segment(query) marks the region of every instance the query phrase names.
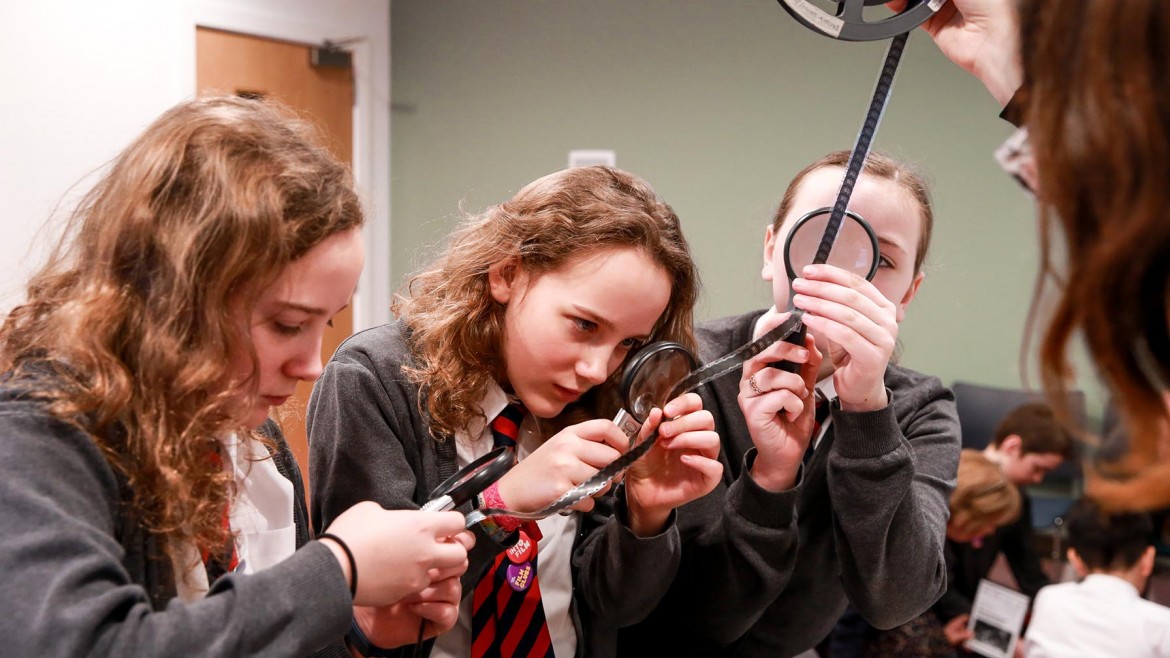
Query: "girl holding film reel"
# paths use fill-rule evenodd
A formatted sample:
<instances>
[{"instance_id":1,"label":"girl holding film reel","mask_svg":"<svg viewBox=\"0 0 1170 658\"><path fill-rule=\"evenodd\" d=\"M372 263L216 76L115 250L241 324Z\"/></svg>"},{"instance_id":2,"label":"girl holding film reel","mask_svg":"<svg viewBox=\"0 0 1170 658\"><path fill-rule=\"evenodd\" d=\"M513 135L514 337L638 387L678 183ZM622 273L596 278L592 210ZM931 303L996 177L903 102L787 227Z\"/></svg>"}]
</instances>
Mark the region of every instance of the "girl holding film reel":
<instances>
[{"instance_id":1,"label":"girl holding film reel","mask_svg":"<svg viewBox=\"0 0 1170 658\"><path fill-rule=\"evenodd\" d=\"M400 321L358 334L340 347L315 389L309 407L313 523L325 524L353 499L373 499L389 509L415 509L428 502L440 482L510 438L519 461L478 497L478 506L529 512L540 511L629 450L630 440L614 423L620 366L645 343L664 339L692 346L691 315L697 294L697 274L676 215L644 181L614 168L585 166L554 173L528 185L508 201L466 221L451 237L446 252L432 268L417 276L397 308ZM694 392L668 402L645 418L642 439L656 429L661 439L626 474L614 496L579 500L576 514L551 516L524 527L497 517L475 528L477 543L470 553L459 622L433 644L433 655L596 655L613 654L611 629L646 615L673 579L680 551L672 510L713 490L722 474L712 419ZM481 614L481 586L496 568L504 568L508 588L527 593L538 585L546 629L517 641L527 652L510 646L494 648ZM351 636L351 644L367 655L381 655L376 642ZM497 640L520 623L501 614L495 628ZM518 402L526 409L499 426L495 420ZM414 641L419 623L397 630Z\"/></svg>"},{"instance_id":2,"label":"girl holding film reel","mask_svg":"<svg viewBox=\"0 0 1170 658\"><path fill-rule=\"evenodd\" d=\"M959 425L952 395L937 379L892 364L899 325L920 286L934 218L924 180L909 167L880 154L871 154L854 191L849 213L826 265L804 266L813 260L807 246L818 240L849 154L838 151L808 166L793 179L765 236L763 278L772 282L774 308L708 322L697 331L702 360L713 358L778 326L792 308L802 310L809 335L803 346L780 341L744 364L741 377L716 380L698 389L723 441L724 482L715 492L678 510L678 522L684 544L679 576L650 619L621 633L621 653L655 650L666 655L794 655L819 643L828 633L849 600L877 627L890 627L909 620L928 607L945 588L944 541L948 502L959 454ZM820 392L827 402L828 414L818 423L814 399ZM781 360L797 365L792 372L769 366Z\"/></svg>"}]
</instances>

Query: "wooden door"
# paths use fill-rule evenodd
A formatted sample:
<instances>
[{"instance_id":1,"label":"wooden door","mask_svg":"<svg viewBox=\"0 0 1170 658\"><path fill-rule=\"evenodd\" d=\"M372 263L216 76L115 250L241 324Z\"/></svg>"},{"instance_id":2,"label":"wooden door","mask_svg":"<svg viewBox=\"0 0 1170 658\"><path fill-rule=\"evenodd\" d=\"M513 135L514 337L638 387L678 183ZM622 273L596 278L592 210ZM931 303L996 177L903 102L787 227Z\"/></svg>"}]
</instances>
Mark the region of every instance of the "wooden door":
<instances>
[{"instance_id":1,"label":"wooden door","mask_svg":"<svg viewBox=\"0 0 1170 658\"><path fill-rule=\"evenodd\" d=\"M226 94L278 100L317 125L334 155L348 164L352 164L354 78L352 68L314 66L311 60L312 46L199 27L196 34L197 86L199 96ZM279 415L284 433L305 477L305 484L308 489L308 450L304 418L306 405L312 389L311 384L302 382L298 387L296 395L285 404ZM322 346L322 358L326 363L340 343L353 332L352 307L348 307L333 319L333 327L327 330Z\"/></svg>"}]
</instances>

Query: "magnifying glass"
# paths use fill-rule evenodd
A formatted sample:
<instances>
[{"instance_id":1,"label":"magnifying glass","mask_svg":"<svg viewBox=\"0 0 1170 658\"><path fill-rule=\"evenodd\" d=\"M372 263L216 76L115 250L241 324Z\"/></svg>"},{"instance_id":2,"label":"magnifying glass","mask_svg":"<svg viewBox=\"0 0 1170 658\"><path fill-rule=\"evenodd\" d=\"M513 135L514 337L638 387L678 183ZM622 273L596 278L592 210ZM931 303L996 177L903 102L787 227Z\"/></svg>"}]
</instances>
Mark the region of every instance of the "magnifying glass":
<instances>
[{"instance_id":1,"label":"magnifying glass","mask_svg":"<svg viewBox=\"0 0 1170 658\"><path fill-rule=\"evenodd\" d=\"M834 239L826 263L864 277L871 282L877 271L881 259L877 237L871 226L859 214L847 209ZM807 213L798 219L785 240L784 255L786 271L789 281L788 311L794 310L792 299L794 295L791 284L804 267L814 262L833 208L823 207ZM806 330L802 323L800 329L783 340L803 347L805 342ZM798 372L801 364L785 361L769 364L787 372Z\"/></svg>"},{"instance_id":2,"label":"magnifying glass","mask_svg":"<svg viewBox=\"0 0 1170 658\"><path fill-rule=\"evenodd\" d=\"M685 346L674 342L662 341L643 347L627 364L623 373L621 387L623 406L614 421L632 441L630 445L653 408L665 406L675 386L697 368L697 360ZM513 449L500 446L464 467L435 488L428 502L420 508L424 511L445 511L461 505L480 493L505 474L514 464ZM543 516L512 511L476 509L467 515L467 527L471 527L493 513L507 513L520 518L543 518Z\"/></svg>"},{"instance_id":3,"label":"magnifying glass","mask_svg":"<svg viewBox=\"0 0 1170 658\"><path fill-rule=\"evenodd\" d=\"M513 450L507 447L499 447L493 449L461 469L440 484L431 492L429 501L421 507L421 511L447 511L459 506L473 498L503 476L512 466L514 462Z\"/></svg>"},{"instance_id":4,"label":"magnifying glass","mask_svg":"<svg viewBox=\"0 0 1170 658\"><path fill-rule=\"evenodd\" d=\"M698 366L697 359L686 347L678 343L667 341L659 341L643 347L627 364L623 372L621 387L623 407L613 421L633 443L641 427L653 409L664 407L674 386Z\"/></svg>"}]
</instances>

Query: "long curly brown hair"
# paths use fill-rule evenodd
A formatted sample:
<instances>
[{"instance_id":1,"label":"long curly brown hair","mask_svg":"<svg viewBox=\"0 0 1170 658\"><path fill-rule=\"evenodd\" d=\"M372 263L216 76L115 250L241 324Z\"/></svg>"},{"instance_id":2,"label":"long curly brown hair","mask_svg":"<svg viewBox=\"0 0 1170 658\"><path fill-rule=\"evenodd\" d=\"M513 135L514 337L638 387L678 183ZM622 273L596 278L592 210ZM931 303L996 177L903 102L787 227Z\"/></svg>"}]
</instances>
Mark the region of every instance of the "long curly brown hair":
<instances>
[{"instance_id":1,"label":"long curly brown hair","mask_svg":"<svg viewBox=\"0 0 1170 658\"><path fill-rule=\"evenodd\" d=\"M1131 444L1124 471L1139 476L1125 483L1093 479L1089 490L1111 509L1170 505L1170 439L1165 395L1170 378L1170 223L1167 219L1170 173L1170 5L1162 0L1029 0L1020 6L1021 46L1025 76L1021 102L1037 165L1043 258L1037 294L1055 280L1058 297L1047 319L1040 346L1041 377L1055 407L1064 408L1067 386L1074 376L1068 348L1082 336L1101 374L1112 389L1130 428Z\"/></svg>"},{"instance_id":2,"label":"long curly brown hair","mask_svg":"<svg viewBox=\"0 0 1170 658\"><path fill-rule=\"evenodd\" d=\"M489 295L488 267L514 257L535 276L558 269L571 258L609 247L635 247L666 271L673 284L667 309L657 322L649 340L672 340L693 348L692 313L699 291L698 273L675 213L644 180L618 169L602 166L566 169L531 182L508 201L465 219L449 238L444 254L428 269L414 276L393 307L410 331L412 348L420 366L407 372L419 384L432 432L438 438L455 434L483 415L478 406L490 383L503 381L505 369L501 354L505 307ZM607 414L612 403L615 376L561 414L563 419L589 407L583 415Z\"/></svg>"},{"instance_id":3,"label":"long curly brown hair","mask_svg":"<svg viewBox=\"0 0 1170 658\"><path fill-rule=\"evenodd\" d=\"M347 169L323 148L314 131L282 108L254 101L223 98L186 102L167 111L117 157L72 214L66 235L27 287L27 300L8 315L0 328L0 368L39 383L36 394L54 415L88 433L127 481L138 516L169 552L176 538L192 541L202 550L223 546L227 539L221 516L229 495L229 476L208 457L220 438L233 431L246 433L244 393L254 390L258 365L248 329L249 312L260 293L292 262L329 237L360 226L364 218ZM251 358L252 372L238 373L241 358Z\"/></svg>"}]
</instances>

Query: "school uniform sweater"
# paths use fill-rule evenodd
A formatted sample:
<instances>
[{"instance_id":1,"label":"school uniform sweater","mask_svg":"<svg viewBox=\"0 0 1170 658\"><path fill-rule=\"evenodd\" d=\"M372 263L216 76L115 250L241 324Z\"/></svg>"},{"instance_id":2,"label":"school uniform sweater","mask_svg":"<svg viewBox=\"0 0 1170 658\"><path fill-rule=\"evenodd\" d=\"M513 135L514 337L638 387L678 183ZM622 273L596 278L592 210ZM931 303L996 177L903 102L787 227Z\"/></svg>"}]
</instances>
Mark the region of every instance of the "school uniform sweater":
<instances>
[{"instance_id":1,"label":"school uniform sweater","mask_svg":"<svg viewBox=\"0 0 1170 658\"><path fill-rule=\"evenodd\" d=\"M714 492L677 510L684 557L670 591L646 621L621 633L619 644L620 655L735 656L790 657L810 648L826 637L849 601L878 628L889 628L910 620L927 609L946 589L946 568L943 554L949 497L955 481L960 445L959 426L953 396L938 380L891 364L884 375L890 402L885 409L869 412L845 412L834 402L831 423L793 489L772 493L756 485L748 473L756 453L737 401L740 372L731 373L699 389L705 405L714 415L723 446L724 480ZM697 333L704 363L750 342L755 322L764 310L705 323Z\"/></svg>"},{"instance_id":2,"label":"school uniform sweater","mask_svg":"<svg viewBox=\"0 0 1170 658\"><path fill-rule=\"evenodd\" d=\"M370 499L389 509L417 509L428 500L431 490L456 471L456 451L453 437L432 437L427 418L421 413L417 386L408 379L402 368L415 363L401 321L359 332L340 346L315 387L308 408L310 454L311 512L314 527L321 527L353 504ZM613 494L601 498L592 512L583 516L574 544L572 563L574 590L573 618L577 631L579 656L613 656L617 628L642 620L655 605L675 575L679 560L679 536L672 517L666 529L656 537L636 537L625 524L624 490L619 486ZM497 554L506 548L475 527L476 545L469 554L469 567L462 579L463 595L468 597ZM434 641L427 641L423 654L428 655Z\"/></svg>"},{"instance_id":3,"label":"school uniform sweater","mask_svg":"<svg viewBox=\"0 0 1170 658\"><path fill-rule=\"evenodd\" d=\"M329 548L309 539L300 473L279 432L272 435L279 448L275 457L279 471L292 481L297 500L294 510L299 550L279 564L253 575L228 574L216 580L205 598L187 604L175 598L175 580L170 560L162 556L156 539L142 527L128 504L130 491L123 476L113 469L91 436L49 414L42 403L28 397L29 381L0 385L0 575L0 654L18 656L263 656L346 655L341 644L351 618L351 600L344 574Z\"/></svg>"}]
</instances>

